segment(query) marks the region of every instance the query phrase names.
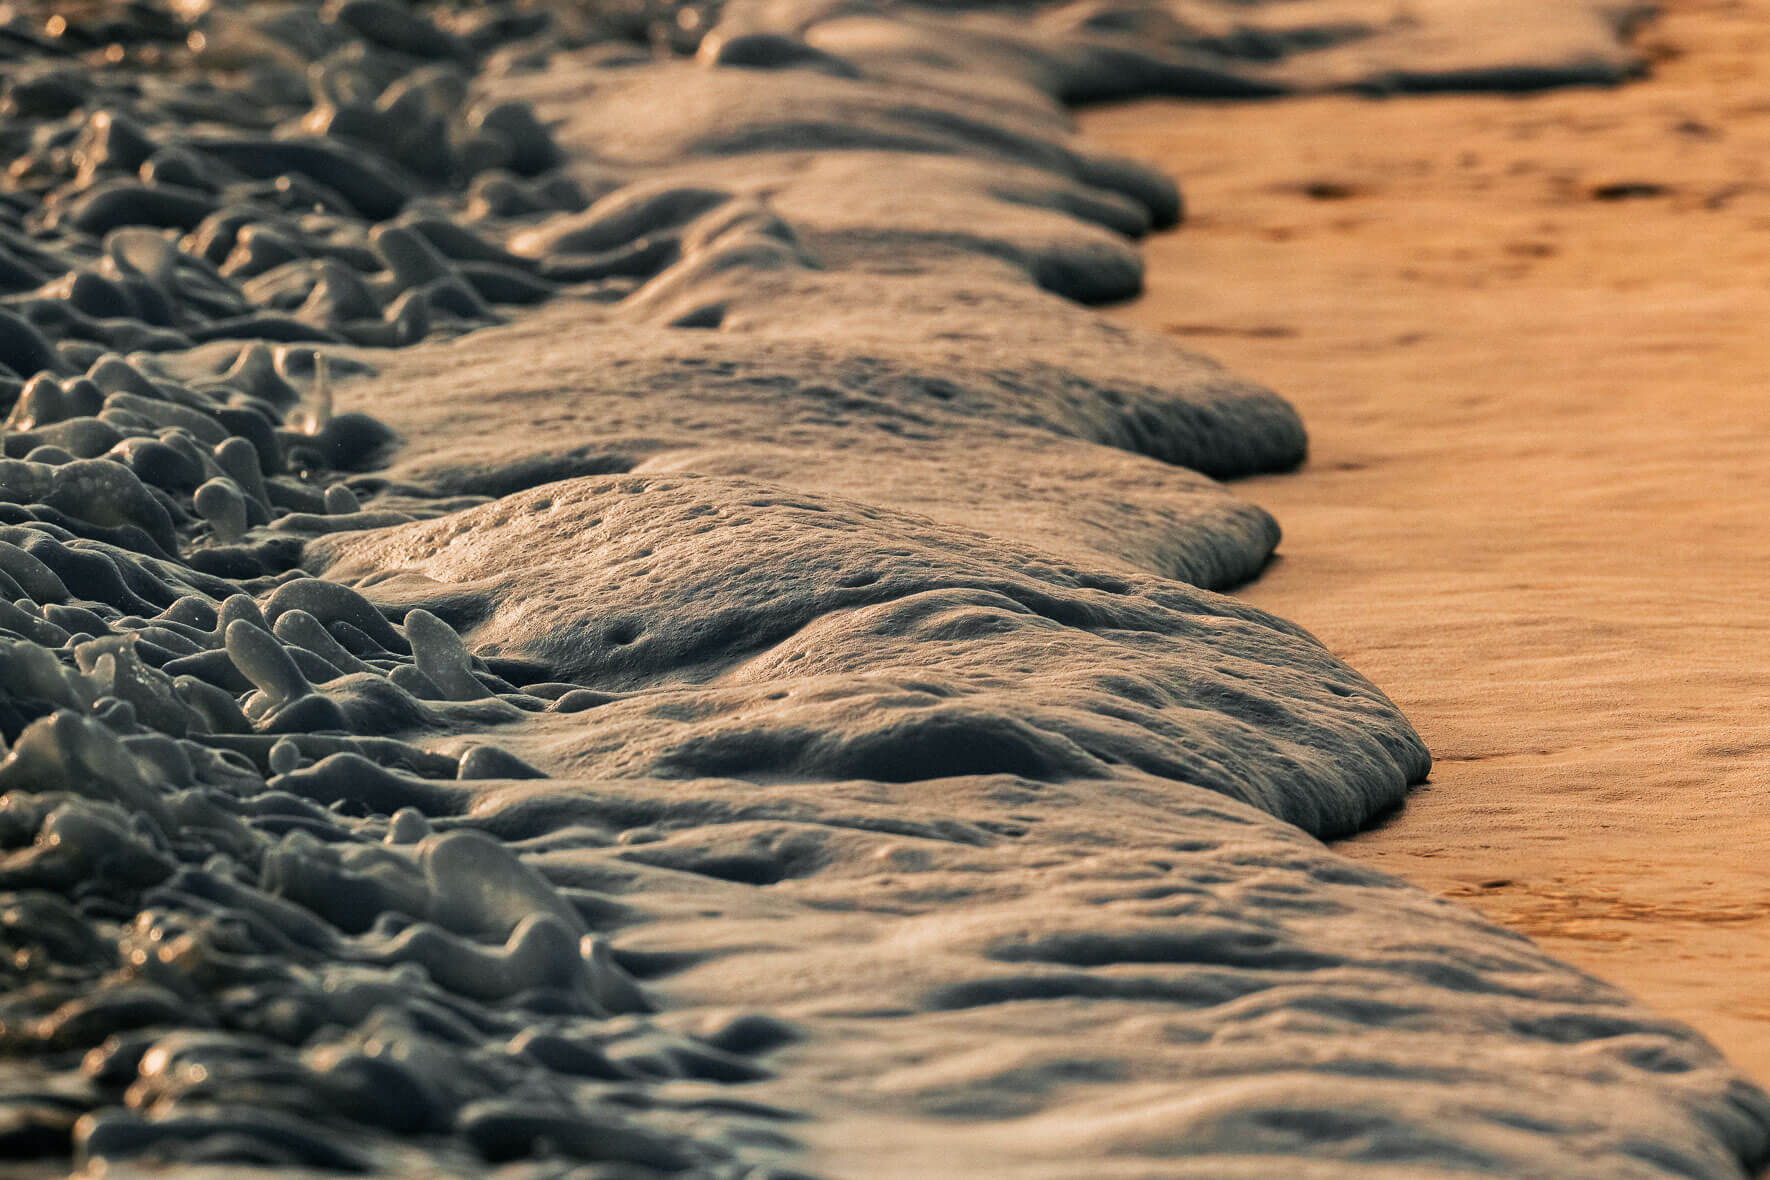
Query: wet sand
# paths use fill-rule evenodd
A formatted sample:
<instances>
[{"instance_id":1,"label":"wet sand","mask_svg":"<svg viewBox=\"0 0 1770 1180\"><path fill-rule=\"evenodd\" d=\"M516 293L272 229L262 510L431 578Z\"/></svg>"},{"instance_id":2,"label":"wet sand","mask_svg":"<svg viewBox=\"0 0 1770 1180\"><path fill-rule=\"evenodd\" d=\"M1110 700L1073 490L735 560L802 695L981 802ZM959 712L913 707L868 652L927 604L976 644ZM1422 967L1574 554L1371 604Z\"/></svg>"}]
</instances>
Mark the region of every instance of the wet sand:
<instances>
[{"instance_id":1,"label":"wet sand","mask_svg":"<svg viewBox=\"0 0 1770 1180\"><path fill-rule=\"evenodd\" d=\"M1750 208L1742 172L1701 156L1724 117L1655 113L1688 161L1593 140L1605 159L1659 161L1655 175L1581 173L1555 112L1458 125L1478 105L1420 106L1386 135L1354 104L1213 111L1199 250L1224 262L1178 265L1261 312L1194 295L1149 334L1094 312L1142 289L1141 239L1179 216L1167 175L1078 136L1068 103L1124 95L1520 88L1636 77L1633 13L1606 0L1196 5L857 14L812 0L646 8L631 25L531 5L317 5L93 5L0 14L0 136L17 150L0 192L0 1108L0 1154L36 1176L188 1168L468 1176L919 1177L1746 1176L1770 1160L1770 1100L1694 1031L1479 915L1322 844L1381 822L1430 771L1427 748L1394 701L1290 621L1217 591L1248 583L1417 698L1447 763L1445 799L1476 756L1505 767L1512 714L1549 718L1527 749L1576 750L1580 702L1532 702L1520 686L1635 709L1633 761L1674 705L1636 689L1640 648L1672 661L1693 630L1631 631L1647 604L1684 619L1683 587L1716 594L1696 525L1685 569L1626 567L1610 600L1582 592L1592 531L1639 555L1694 456L1709 462L1697 493L1742 467L1683 406L1638 395L1641 340L1529 397L1549 363L1512 346L1521 284L1591 255L1693 274L1688 260L1563 244L1585 209ZM1248 340L1298 354L1286 384L1322 397L1328 489L1305 471L1306 425L1282 397L1191 350ZM1676 845L1626 810L1641 781L1623 764L1579 814ZM1490 816L1435 837L1483 847L1475 887L1523 893L1538 867L1497 876ZM1401 359L1341 396L1303 349ZM1429 361L1452 338L1484 386L1446 403ZM1484 176L1488 204L1524 192L1534 217L1487 251ZM1264 581L1279 519L1216 478L1268 493L1303 538ZM1459 640L1496 666L1485 711L1466 709ZM1285 303L1328 287L1356 345ZM1512 535L1508 511L1565 533L1551 562ZM1383 307L1384 282L1320 261L1336 241L1365 269L1410 270ZM1271 114L1329 126L1246 150ZM1563 369L1571 313L1530 312ZM1405 149L1420 129L1466 153L1452 165ZM1413 294L1488 282L1451 314ZM1428 251L1406 235L1438 216L1461 228ZM1335 136L1395 146L1336 163ZM1604 429L1606 398L1654 410ZM1286 274L1258 274L1275 228ZM1396 541L1397 522L1463 548ZM1366 614L1405 622L1373 643ZM1639 293L1608 313L1632 330Z\"/></svg>"},{"instance_id":2,"label":"wet sand","mask_svg":"<svg viewBox=\"0 0 1770 1180\"><path fill-rule=\"evenodd\" d=\"M1190 207L1185 231L1148 242L1148 296L1116 314L1206 352L1290 397L1310 426L1312 457L1302 472L1234 485L1284 523L1280 557L1241 596L1305 626L1384 689L1411 718L1436 756L1433 776L1387 824L1336 846L1340 852L1467 903L1704 1032L1756 1079L1770 1079L1770 899L1765 882L1770 618L1761 598L1770 561L1770 427L1763 410L1770 310L1770 4L1672 3L1644 38L1657 60L1652 79L1623 89L1379 101L1321 98L1241 105L1152 102L1084 114L1083 129L1094 140L1178 175Z\"/></svg>"}]
</instances>

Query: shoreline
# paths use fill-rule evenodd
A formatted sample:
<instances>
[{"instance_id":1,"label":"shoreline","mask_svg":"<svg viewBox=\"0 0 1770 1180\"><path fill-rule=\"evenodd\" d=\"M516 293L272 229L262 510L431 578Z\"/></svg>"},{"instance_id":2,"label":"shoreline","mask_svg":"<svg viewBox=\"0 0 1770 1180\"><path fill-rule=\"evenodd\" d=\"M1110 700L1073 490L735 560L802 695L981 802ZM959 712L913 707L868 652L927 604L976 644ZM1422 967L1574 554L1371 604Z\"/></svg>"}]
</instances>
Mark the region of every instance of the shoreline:
<instances>
[{"instance_id":1,"label":"shoreline","mask_svg":"<svg viewBox=\"0 0 1770 1180\"><path fill-rule=\"evenodd\" d=\"M1480 911L1705 1032L1750 1075L1770 1079L1770 1010L1756 994L1767 956L1762 702L1770 692L1770 622L1756 600L1770 553L1758 522L1770 504L1770 440L1755 393L1766 367L1766 212L1752 153L1770 141L1762 114L1765 5L1730 15L1674 4L1647 37L1662 59L1653 77L1614 91L1563 91L1528 97L1417 97L1391 103L1312 97L1251 106L1150 103L1081 115L1089 137L1177 173L1193 214L1182 232L1149 241L1149 292L1111 314L1195 345L1294 400L1311 428L1311 458L1298 474L1232 483L1286 528L1276 560L1237 596L1301 623L1381 686L1413 720L1435 755L1434 775L1395 816L1334 848Z\"/></svg>"},{"instance_id":2,"label":"shoreline","mask_svg":"<svg viewBox=\"0 0 1770 1180\"><path fill-rule=\"evenodd\" d=\"M1770 1101L1698 1034L1478 915L1323 846L1378 819L1429 773L1430 755L1393 700L1294 623L1212 589L1246 583L1280 539L1274 517L1213 480L1292 470L1307 440L1290 403L1214 361L1090 311L1142 288L1140 240L1181 211L1166 175L1078 137L1068 102L1133 91L1223 95L1626 78L1639 62L1612 5L1439 0L1328 25L1259 24L1234 2L1180 19L1160 8L858 14L770 1L637 13L667 28L574 31L542 12L342 0L323 9L185 6L118 26L58 14L7 33L36 62L0 92L21 156L2 202L8 416L0 651L3 922L24 940L0 1000L5 1145L51 1170L209 1163L427 1175L806 1175L1128 1176L1643 1175L1738 1176L1770 1155ZM1358 185L1314 178L1309 200L1358 200Z\"/></svg>"}]
</instances>

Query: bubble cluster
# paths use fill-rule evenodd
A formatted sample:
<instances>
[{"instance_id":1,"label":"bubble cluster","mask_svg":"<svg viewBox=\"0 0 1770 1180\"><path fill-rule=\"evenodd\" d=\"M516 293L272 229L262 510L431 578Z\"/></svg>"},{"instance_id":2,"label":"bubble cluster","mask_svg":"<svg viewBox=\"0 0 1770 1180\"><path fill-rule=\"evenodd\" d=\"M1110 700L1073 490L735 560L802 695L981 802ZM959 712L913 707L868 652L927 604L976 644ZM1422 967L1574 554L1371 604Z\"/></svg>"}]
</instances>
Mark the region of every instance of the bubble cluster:
<instances>
[{"instance_id":1,"label":"bubble cluster","mask_svg":"<svg viewBox=\"0 0 1770 1180\"><path fill-rule=\"evenodd\" d=\"M470 795L461 780L537 777L540 772L498 747L477 743L451 755L391 736L469 729L561 706L563 685L525 692L468 652L447 622L416 609L397 625L350 588L295 574L260 581L258 597L188 567L39 523L0 528L0 566L11 601L0 605L0 793L0 915L12 953L0 968L0 1052L58 1074L47 1091L9 1070L0 1147L18 1156L292 1164L349 1171L396 1166L414 1137L436 1136L441 1167L473 1171L467 1148L490 1160L541 1154L631 1161L666 1170L722 1167L731 1151L645 1124L653 1106L682 1112L646 1091L656 1079L761 1077L762 1067L696 1039L667 1036L645 1018L650 1004L596 929L607 900L554 882L462 817Z\"/></svg>"},{"instance_id":2,"label":"bubble cluster","mask_svg":"<svg viewBox=\"0 0 1770 1180\"><path fill-rule=\"evenodd\" d=\"M11 163L0 183L0 920L0 1158L82 1167L120 1161L478 1175L492 1162L602 1163L625 1174L752 1175L785 1112L719 1100L702 1088L765 1076L764 1066L708 1037L668 1032L607 941L608 899L547 876L467 817L468 781L541 777L515 753L458 736L534 713L583 707L533 663L477 659L447 622L422 610L388 616L353 590L307 576L297 565L305 539L449 512L454 502L363 503L371 487L353 483L395 440L373 417L334 409L333 383L364 369L338 346L399 346L500 321L500 306L535 302L585 278L504 250L502 219L585 209L591 202L528 107L476 99L474 73L553 28L553 15L513 4L414 8L381 0L349 0L320 7L229 4L12 6L0 18L0 135Z\"/></svg>"},{"instance_id":3,"label":"bubble cluster","mask_svg":"<svg viewBox=\"0 0 1770 1180\"><path fill-rule=\"evenodd\" d=\"M351 1171L400 1166L402 1154L430 1151L430 1167L472 1174L476 1161L548 1155L720 1173L732 1152L647 1122L653 1109L679 1117L710 1100L667 1101L647 1090L657 1080L761 1077L762 1067L702 1039L664 1033L647 1019L648 1001L594 928L601 899L551 882L497 839L412 806L447 812L452 788L436 776L445 759L382 741L208 733L172 683L121 641L87 640L75 671L28 642L0 645L11 709L48 710L16 731L0 771L0 915L8 945L0 1052L33 1059L56 1076L53 1085L30 1087L28 1074L9 1070L0 1143L10 1156L286 1164ZM302 681L270 635L238 617L226 626L243 668L266 680Z\"/></svg>"}]
</instances>

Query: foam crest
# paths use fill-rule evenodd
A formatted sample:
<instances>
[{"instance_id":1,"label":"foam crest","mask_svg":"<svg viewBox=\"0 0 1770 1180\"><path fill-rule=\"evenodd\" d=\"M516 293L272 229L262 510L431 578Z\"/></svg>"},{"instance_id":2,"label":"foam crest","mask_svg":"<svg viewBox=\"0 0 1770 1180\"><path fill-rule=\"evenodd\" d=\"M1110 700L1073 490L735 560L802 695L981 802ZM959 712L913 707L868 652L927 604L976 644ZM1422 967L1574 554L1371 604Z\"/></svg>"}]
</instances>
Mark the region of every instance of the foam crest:
<instances>
[{"instance_id":1,"label":"foam crest","mask_svg":"<svg viewBox=\"0 0 1770 1180\"><path fill-rule=\"evenodd\" d=\"M193 505L196 511L208 524L216 541L222 544L237 544L245 538L248 521L248 512L244 494L234 480L225 477L208 480L197 488L193 497Z\"/></svg>"},{"instance_id":2,"label":"foam crest","mask_svg":"<svg viewBox=\"0 0 1770 1180\"><path fill-rule=\"evenodd\" d=\"M404 626L417 668L451 700L479 700L492 694L473 675L472 659L454 629L429 611L417 609L407 613Z\"/></svg>"}]
</instances>

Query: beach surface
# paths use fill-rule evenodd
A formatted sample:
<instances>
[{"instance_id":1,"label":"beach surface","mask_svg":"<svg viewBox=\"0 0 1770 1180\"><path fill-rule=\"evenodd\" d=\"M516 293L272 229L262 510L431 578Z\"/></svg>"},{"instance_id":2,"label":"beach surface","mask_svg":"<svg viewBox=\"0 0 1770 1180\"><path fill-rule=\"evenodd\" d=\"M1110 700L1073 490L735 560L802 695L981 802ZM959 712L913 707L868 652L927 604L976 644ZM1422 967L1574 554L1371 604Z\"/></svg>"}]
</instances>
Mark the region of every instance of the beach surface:
<instances>
[{"instance_id":1,"label":"beach surface","mask_svg":"<svg viewBox=\"0 0 1770 1180\"><path fill-rule=\"evenodd\" d=\"M1673 2L1644 38L1653 76L1620 89L1573 89L1528 96L1425 96L1390 102L1331 96L1235 106L1151 102L1083 114L1088 136L1176 173L1190 201L1185 230L1148 242L1148 294L1114 314L1212 354L1291 398L1311 427L1311 457L1301 473L1233 485L1284 524L1279 557L1239 596L1302 624L1388 691L1434 750L1434 774L1389 821L1335 848L1471 906L1702 1030L1758 1080L1770 1079L1770 1010L1760 985L1770 967L1765 699L1770 695L1770 619L1762 595L1770 559L1770 427L1763 410L1770 309L1770 5Z\"/></svg>"},{"instance_id":2,"label":"beach surface","mask_svg":"<svg viewBox=\"0 0 1770 1180\"><path fill-rule=\"evenodd\" d=\"M325 5L25 6L0 19L0 134L15 152L0 191L0 925L0 1151L29 1175L340 1173L545 1180L804 1180L808 1177L1746 1177L1770 1159L1770 1099L1642 978L1556 959L1569 931L1626 932L1661 970L1677 953L1637 930L1751 931L1751 893L1697 884L1751 862L1749 616L1750 366L1664 348L1663 324L1754 326L1706 276L1683 228L1636 249L1640 219L1690 217L1740 267L1757 190L1730 115L1644 87L1514 100L1344 97L1624 84L1648 63L1636 5L1454 0L856 9L819 0L602 8L336 0ZM1271 103L1109 111L1079 132L1073 104L1154 93ZM1547 949L1461 901L1522 898ZM1385 869L1453 865L1422 889ZM1752 963L1703 945L1712 978Z\"/></svg>"}]
</instances>

